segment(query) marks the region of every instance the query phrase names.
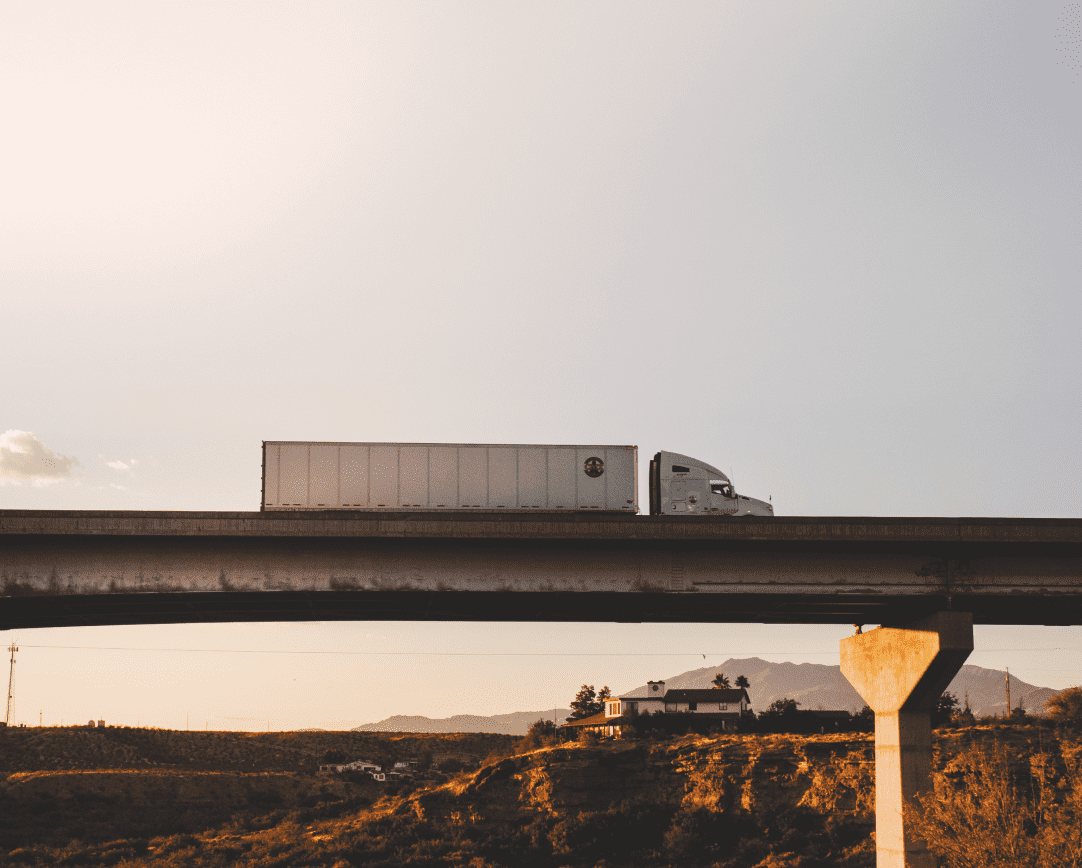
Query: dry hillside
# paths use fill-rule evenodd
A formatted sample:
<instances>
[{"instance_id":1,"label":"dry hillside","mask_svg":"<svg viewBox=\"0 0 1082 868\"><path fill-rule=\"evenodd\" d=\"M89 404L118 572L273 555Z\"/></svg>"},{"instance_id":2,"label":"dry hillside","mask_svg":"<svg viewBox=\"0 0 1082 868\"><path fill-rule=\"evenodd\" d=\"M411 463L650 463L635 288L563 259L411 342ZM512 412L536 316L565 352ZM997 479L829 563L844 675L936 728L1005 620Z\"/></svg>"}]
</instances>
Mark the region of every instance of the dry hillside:
<instances>
[{"instance_id":1,"label":"dry hillside","mask_svg":"<svg viewBox=\"0 0 1082 868\"><path fill-rule=\"evenodd\" d=\"M873 738L867 735L728 735L554 746L504 756L512 741L495 736L395 736L367 733L302 733L273 735L150 733L116 738L116 745L159 745L158 752L127 754L126 769L103 765L107 741L96 745L75 732L59 756L84 755L99 764L83 769L27 769L9 774L0 789L0 822L7 865L145 866L167 868L238 865L325 868L360 866L461 866L465 868L596 866L760 868L872 868ZM343 745L362 746L370 756L429 749L433 756L468 760L469 769L392 789L367 780L329 779L284 766ZM1079 756L1078 743L1045 727L981 727L937 733L936 764L946 771L973 745L994 745L1024 775L1038 752L1055 780L1068 781ZM19 739L29 746L32 737L27 731L7 734ZM259 755L265 765L254 771L244 767ZM138 767L141 759L161 765ZM477 757L493 754L477 768Z\"/></svg>"}]
</instances>

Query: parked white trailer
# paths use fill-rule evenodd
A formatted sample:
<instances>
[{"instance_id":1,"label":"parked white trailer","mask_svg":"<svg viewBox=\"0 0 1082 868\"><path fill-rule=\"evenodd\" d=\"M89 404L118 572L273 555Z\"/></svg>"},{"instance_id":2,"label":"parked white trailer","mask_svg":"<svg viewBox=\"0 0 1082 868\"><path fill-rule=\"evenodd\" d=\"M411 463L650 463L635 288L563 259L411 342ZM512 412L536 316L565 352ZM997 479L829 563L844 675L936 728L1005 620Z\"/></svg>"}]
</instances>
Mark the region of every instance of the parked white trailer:
<instances>
[{"instance_id":1,"label":"parked white trailer","mask_svg":"<svg viewBox=\"0 0 1082 868\"><path fill-rule=\"evenodd\" d=\"M637 513L637 446L566 446L482 444L415 444L268 441L263 446L263 510L324 510L331 509L404 510L419 509L536 510L600 510Z\"/></svg>"},{"instance_id":2,"label":"parked white trailer","mask_svg":"<svg viewBox=\"0 0 1082 868\"><path fill-rule=\"evenodd\" d=\"M503 511L592 510L637 513L637 446L589 445L421 444L279 441L263 442L263 510L499 510ZM662 451L650 463L649 484L650 514L773 516L772 504L737 494L729 478L717 468L686 455Z\"/></svg>"}]
</instances>

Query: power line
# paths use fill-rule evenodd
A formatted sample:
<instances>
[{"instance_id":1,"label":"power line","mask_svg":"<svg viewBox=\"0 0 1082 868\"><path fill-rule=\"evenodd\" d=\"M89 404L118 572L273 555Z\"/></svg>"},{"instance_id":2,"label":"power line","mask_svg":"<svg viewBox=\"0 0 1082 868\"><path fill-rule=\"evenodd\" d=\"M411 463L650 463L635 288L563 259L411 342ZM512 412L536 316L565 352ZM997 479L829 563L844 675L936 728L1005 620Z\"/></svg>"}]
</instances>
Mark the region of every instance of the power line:
<instances>
[{"instance_id":1,"label":"power line","mask_svg":"<svg viewBox=\"0 0 1082 868\"><path fill-rule=\"evenodd\" d=\"M77 650L89 650L176 653L225 653L248 654L370 656L414 656L513 657L518 656L579 657L702 657L704 652L501 652L384 651L326 650L227 649L205 648L145 648L104 646L31 645L27 648ZM796 650L778 651L762 650L764 651L707 652L705 656L717 657L736 653L821 655L837 654L837 651L812 651Z\"/></svg>"},{"instance_id":2,"label":"power line","mask_svg":"<svg viewBox=\"0 0 1082 868\"><path fill-rule=\"evenodd\" d=\"M718 652L570 652L479 652L312 650L245 649L203 648L165 648L101 646L43 645L26 645L29 649L118 651L142 653L214 653L229 654L312 655L414 657L603 657L715 657L739 655L790 655L817 656L836 655L839 651L790 649L786 650L742 650ZM1036 651L1077 651L1077 647L1065 646L1045 646L1029 648L977 648L971 653L1022 653Z\"/></svg>"}]
</instances>

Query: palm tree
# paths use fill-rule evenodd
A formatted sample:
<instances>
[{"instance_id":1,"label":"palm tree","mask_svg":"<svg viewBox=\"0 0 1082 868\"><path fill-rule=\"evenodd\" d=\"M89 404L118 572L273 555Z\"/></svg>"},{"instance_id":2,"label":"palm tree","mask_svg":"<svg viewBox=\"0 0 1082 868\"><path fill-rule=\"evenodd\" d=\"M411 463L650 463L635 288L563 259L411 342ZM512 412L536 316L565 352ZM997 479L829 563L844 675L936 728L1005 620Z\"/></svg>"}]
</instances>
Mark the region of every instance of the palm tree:
<instances>
[{"instance_id":1,"label":"palm tree","mask_svg":"<svg viewBox=\"0 0 1082 868\"><path fill-rule=\"evenodd\" d=\"M729 689L731 686L728 677L723 674L725 673L717 673L712 683L715 689Z\"/></svg>"},{"instance_id":2,"label":"palm tree","mask_svg":"<svg viewBox=\"0 0 1082 868\"><path fill-rule=\"evenodd\" d=\"M746 689L750 688L750 683L748 679L743 675L739 675L736 679L735 683L736 687Z\"/></svg>"}]
</instances>

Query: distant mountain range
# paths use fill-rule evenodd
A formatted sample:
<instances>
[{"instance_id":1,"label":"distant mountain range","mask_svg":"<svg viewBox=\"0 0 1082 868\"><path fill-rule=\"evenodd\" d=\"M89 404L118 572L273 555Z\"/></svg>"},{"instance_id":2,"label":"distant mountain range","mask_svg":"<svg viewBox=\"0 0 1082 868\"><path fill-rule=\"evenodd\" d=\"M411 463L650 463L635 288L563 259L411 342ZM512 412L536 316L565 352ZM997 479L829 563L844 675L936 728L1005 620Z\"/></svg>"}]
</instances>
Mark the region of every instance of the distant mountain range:
<instances>
[{"instance_id":1,"label":"distant mountain range","mask_svg":"<svg viewBox=\"0 0 1082 868\"><path fill-rule=\"evenodd\" d=\"M748 691L754 711L761 712L777 699L794 698L803 709L845 710L856 714L866 703L844 677L838 665L773 663L758 658L728 659L722 664L689 671L664 679L667 688L708 688L717 673L725 673L733 683L738 675L746 675L751 685ZM523 712L489 716L463 715L437 719L420 716L398 715L356 727L352 731L369 732L441 733L468 732L525 735L530 725L539 719L553 720L554 710ZM1004 672L965 664L948 688L963 706L967 698L975 716L1002 715L1007 711ZM1030 713L1043 714L1045 702L1060 691L1028 684L1012 675L1010 681L1012 707L1021 704ZM555 709L557 724L563 723L570 713L570 709ZM624 691L619 695L645 694L646 684L632 690Z\"/></svg>"},{"instance_id":2,"label":"distant mountain range","mask_svg":"<svg viewBox=\"0 0 1082 868\"><path fill-rule=\"evenodd\" d=\"M715 675L721 671L733 682L739 674L746 676L751 685L748 691L754 711L761 712L777 699L793 698L805 709L842 709L855 713L866 704L841 673L840 665L773 663L758 658L728 659L722 664L689 671L664 680L667 687L690 688L709 687ZM964 706L967 695L971 710L977 716L1004 714L1006 710L1005 672L965 664L946 690L958 697L959 706ZM1011 706L1017 706L1020 700L1029 713L1043 713L1045 702L1060 691L1028 684L1012 675L1010 681ZM646 684L624 694L645 692Z\"/></svg>"},{"instance_id":3,"label":"distant mountain range","mask_svg":"<svg viewBox=\"0 0 1082 868\"><path fill-rule=\"evenodd\" d=\"M412 716L396 715L375 723L362 724L352 730L360 732L452 733L459 732L497 733L521 736L526 734L530 726L539 719L552 720L555 713L558 726L563 723L570 714L570 709L549 709L545 711L523 712L489 716L469 715L456 715L449 718L434 719L423 716Z\"/></svg>"}]
</instances>

